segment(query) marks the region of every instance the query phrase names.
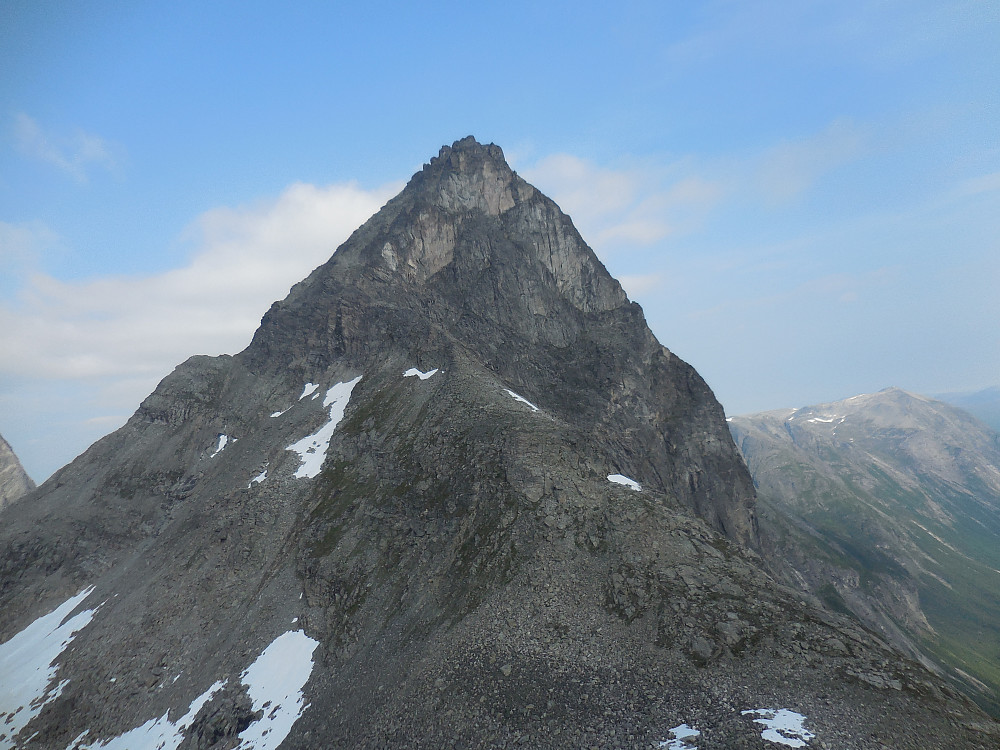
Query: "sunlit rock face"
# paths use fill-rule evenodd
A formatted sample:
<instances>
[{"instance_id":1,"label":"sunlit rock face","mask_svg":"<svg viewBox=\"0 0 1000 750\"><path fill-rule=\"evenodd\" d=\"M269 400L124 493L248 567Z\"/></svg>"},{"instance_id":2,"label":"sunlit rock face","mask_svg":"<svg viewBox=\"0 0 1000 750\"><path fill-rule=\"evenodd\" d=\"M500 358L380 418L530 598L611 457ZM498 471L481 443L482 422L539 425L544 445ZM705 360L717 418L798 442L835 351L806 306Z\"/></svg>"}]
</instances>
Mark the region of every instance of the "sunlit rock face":
<instances>
[{"instance_id":1,"label":"sunlit rock face","mask_svg":"<svg viewBox=\"0 0 1000 750\"><path fill-rule=\"evenodd\" d=\"M713 394L694 370L661 345L564 213L509 169L499 148L469 138L444 148L377 214L265 316L248 349L235 356L191 358L163 380L123 428L99 442L4 516L0 531L0 640L9 642L76 596L89 592L67 615L90 617L43 670L49 691L34 716L3 742L26 748L187 748L446 747L642 747L697 738L700 748L760 746L762 712L803 718L800 733L846 748L859 735L896 748L920 747L926 735L960 747L990 747L992 724L928 673L846 619L824 612L770 579L760 566L753 488Z\"/></svg>"},{"instance_id":2,"label":"sunlit rock face","mask_svg":"<svg viewBox=\"0 0 1000 750\"><path fill-rule=\"evenodd\" d=\"M35 488L34 482L25 471L8 443L0 435L0 511L9 504L19 499Z\"/></svg>"}]
</instances>

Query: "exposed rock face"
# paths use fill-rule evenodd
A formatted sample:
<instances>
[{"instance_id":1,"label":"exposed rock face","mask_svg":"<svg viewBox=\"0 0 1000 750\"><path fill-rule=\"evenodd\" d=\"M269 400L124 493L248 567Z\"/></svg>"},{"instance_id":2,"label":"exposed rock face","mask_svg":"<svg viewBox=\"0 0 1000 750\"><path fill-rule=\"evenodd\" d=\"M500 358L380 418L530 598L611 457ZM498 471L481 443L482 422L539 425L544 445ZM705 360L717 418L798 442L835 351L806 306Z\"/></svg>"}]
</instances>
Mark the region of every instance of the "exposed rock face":
<instances>
[{"instance_id":1,"label":"exposed rock face","mask_svg":"<svg viewBox=\"0 0 1000 750\"><path fill-rule=\"evenodd\" d=\"M82 747L139 730L174 747L383 747L420 743L430 747L651 747L687 723L702 732L699 748L762 747L761 727L741 711L788 708L804 713L821 741L840 748L925 747L928 737L971 749L995 745L996 726L934 676L844 618L823 612L771 580L760 566L753 489L712 393L698 375L656 341L642 318L557 206L511 172L498 148L466 139L446 148L324 264L268 311L249 348L235 357L194 357L165 379L126 424L45 483L27 504L12 507L0 532L0 639L5 640L88 585L96 587L77 607L88 609L53 678L69 682L17 731L23 747ZM256 676L275 660L287 664L278 693L263 693ZM622 474L642 489L608 480Z\"/></svg>"},{"instance_id":2,"label":"exposed rock face","mask_svg":"<svg viewBox=\"0 0 1000 750\"><path fill-rule=\"evenodd\" d=\"M388 351L434 366L466 357L493 373L496 379L583 431L598 434L613 466L646 485L674 495L732 538L754 546L753 489L724 428L721 407L698 374L657 342L645 323L640 307L631 302L557 206L517 176L503 160L500 149L467 139L445 148L380 213L357 231L334 256L267 313L245 357L249 367L267 372L351 362L360 372L381 366Z\"/></svg>"},{"instance_id":3,"label":"exposed rock face","mask_svg":"<svg viewBox=\"0 0 1000 750\"><path fill-rule=\"evenodd\" d=\"M35 483L24 470L20 462L8 443L0 435L0 511L9 504L17 500L35 488Z\"/></svg>"},{"instance_id":4,"label":"exposed rock face","mask_svg":"<svg viewBox=\"0 0 1000 750\"><path fill-rule=\"evenodd\" d=\"M830 404L733 418L729 425L758 485L765 548L773 549L778 568L790 582L803 583L831 606L848 610L915 656L936 663L983 705L1000 714L1000 520L1000 436L958 408L893 388Z\"/></svg>"}]
</instances>

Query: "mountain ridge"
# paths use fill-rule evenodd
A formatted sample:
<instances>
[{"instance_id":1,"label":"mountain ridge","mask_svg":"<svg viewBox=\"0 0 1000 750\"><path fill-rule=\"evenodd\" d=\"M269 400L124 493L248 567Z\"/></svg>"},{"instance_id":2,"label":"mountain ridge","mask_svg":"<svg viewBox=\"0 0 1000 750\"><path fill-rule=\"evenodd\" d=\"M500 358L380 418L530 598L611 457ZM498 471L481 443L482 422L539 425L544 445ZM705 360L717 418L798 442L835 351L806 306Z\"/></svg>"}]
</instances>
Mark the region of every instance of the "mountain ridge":
<instances>
[{"instance_id":1,"label":"mountain ridge","mask_svg":"<svg viewBox=\"0 0 1000 750\"><path fill-rule=\"evenodd\" d=\"M37 697L0 714L18 747L120 748L142 737L173 748L378 747L418 742L431 746L646 747L675 739L682 726L698 727L701 749L762 745L759 719L792 709L826 742L845 747L922 748L930 736L971 748L992 746L998 727L927 671L844 617L815 607L794 589L776 584L761 567L753 487L712 392L697 373L656 341L644 319L555 204L519 183L497 147L465 139L447 147L325 263L268 310L248 349L234 356L190 358L166 377L127 422L6 512L0 542L0 651L56 613L73 638L56 628L63 649ZM296 679L268 693L256 676L281 655Z\"/></svg>"}]
</instances>

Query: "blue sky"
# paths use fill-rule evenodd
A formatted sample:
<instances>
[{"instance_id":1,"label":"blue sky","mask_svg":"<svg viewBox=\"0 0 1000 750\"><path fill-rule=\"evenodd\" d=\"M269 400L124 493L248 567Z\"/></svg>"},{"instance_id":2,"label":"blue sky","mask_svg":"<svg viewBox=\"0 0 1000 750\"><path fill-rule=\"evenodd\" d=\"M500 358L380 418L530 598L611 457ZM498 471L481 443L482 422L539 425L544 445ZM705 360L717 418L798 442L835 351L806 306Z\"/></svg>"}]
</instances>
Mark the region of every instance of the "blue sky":
<instances>
[{"instance_id":1,"label":"blue sky","mask_svg":"<svg viewBox=\"0 0 1000 750\"><path fill-rule=\"evenodd\" d=\"M1000 6L992 2L788 2L462 3L62 2L6 0L0 13L0 430L39 481L124 421L164 375L190 354L240 351L269 305L321 261L443 145L469 134L501 145L515 169L559 202L646 315L660 341L697 367L731 414L832 400L893 385L928 394L1000 385Z\"/></svg>"}]
</instances>

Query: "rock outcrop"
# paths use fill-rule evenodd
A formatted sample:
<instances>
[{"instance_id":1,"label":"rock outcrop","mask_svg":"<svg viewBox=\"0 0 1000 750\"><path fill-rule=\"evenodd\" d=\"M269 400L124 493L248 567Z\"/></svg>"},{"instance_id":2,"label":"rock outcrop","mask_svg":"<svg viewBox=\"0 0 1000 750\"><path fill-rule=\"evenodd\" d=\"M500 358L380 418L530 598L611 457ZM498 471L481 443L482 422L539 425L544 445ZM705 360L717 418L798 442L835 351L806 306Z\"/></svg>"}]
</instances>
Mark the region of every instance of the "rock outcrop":
<instances>
[{"instance_id":1,"label":"rock outcrop","mask_svg":"<svg viewBox=\"0 0 1000 750\"><path fill-rule=\"evenodd\" d=\"M6 506L20 498L35 488L35 483L25 471L19 460L5 439L0 435L0 512Z\"/></svg>"}]
</instances>

